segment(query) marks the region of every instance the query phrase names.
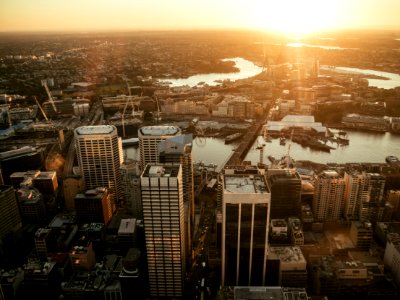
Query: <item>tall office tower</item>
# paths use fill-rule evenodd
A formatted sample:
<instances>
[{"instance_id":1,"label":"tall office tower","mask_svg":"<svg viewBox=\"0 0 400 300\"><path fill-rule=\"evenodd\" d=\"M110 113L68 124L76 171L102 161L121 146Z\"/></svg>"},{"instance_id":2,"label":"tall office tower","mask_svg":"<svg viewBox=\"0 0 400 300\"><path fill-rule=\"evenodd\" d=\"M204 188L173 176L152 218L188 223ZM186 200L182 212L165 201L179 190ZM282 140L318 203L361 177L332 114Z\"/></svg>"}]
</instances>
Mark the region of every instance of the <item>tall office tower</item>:
<instances>
[{"instance_id":1,"label":"tall office tower","mask_svg":"<svg viewBox=\"0 0 400 300\"><path fill-rule=\"evenodd\" d=\"M300 176L296 170L292 169L269 169L267 173L267 178L271 191L271 202L270 215L271 219L275 218L300 217L301 195L302 185Z\"/></svg>"},{"instance_id":2,"label":"tall office tower","mask_svg":"<svg viewBox=\"0 0 400 300\"><path fill-rule=\"evenodd\" d=\"M365 179L365 184L361 189L367 193L361 200L360 207L360 221L371 221L373 225L377 222L382 220L385 207L384 189L385 187L385 178L381 174L375 173L364 173Z\"/></svg>"},{"instance_id":3,"label":"tall office tower","mask_svg":"<svg viewBox=\"0 0 400 300\"><path fill-rule=\"evenodd\" d=\"M345 172L344 177L345 182L344 209L344 217L348 220L358 220L359 218L360 205L362 197L366 192L361 190L364 185L365 181L365 176L358 172Z\"/></svg>"},{"instance_id":4,"label":"tall office tower","mask_svg":"<svg viewBox=\"0 0 400 300\"><path fill-rule=\"evenodd\" d=\"M148 265L149 287L151 297L176 297L178 298L183 296L186 254L185 249L184 218L182 171L180 166L166 166L157 165L155 166L147 165L141 177L141 187L144 225Z\"/></svg>"},{"instance_id":5,"label":"tall office tower","mask_svg":"<svg viewBox=\"0 0 400 300\"><path fill-rule=\"evenodd\" d=\"M344 195L345 183L343 178L335 171L324 171L318 175L315 181L315 189L313 201L313 210L314 218L318 221L329 221L338 220L342 215L344 204Z\"/></svg>"},{"instance_id":6,"label":"tall office tower","mask_svg":"<svg viewBox=\"0 0 400 300\"><path fill-rule=\"evenodd\" d=\"M386 268L390 271L394 278L394 280L399 287L400 283L400 234L396 233L389 233L387 236L387 241L385 249L384 258L384 262L385 268Z\"/></svg>"},{"instance_id":7,"label":"tall office tower","mask_svg":"<svg viewBox=\"0 0 400 300\"><path fill-rule=\"evenodd\" d=\"M252 285L263 286L266 281L266 267L268 251L268 234L271 196L270 190L264 176L256 174L234 174L226 171L223 177L222 218L222 235L221 264L222 286Z\"/></svg>"},{"instance_id":8,"label":"tall office tower","mask_svg":"<svg viewBox=\"0 0 400 300\"><path fill-rule=\"evenodd\" d=\"M122 144L118 137L116 127L112 125L99 125L97 126L84 126L76 128L74 133L78 163L87 189L94 189L98 187L105 187L109 190L113 203L118 203L122 195L121 187L120 172L121 156L120 158Z\"/></svg>"},{"instance_id":9,"label":"tall office tower","mask_svg":"<svg viewBox=\"0 0 400 300\"><path fill-rule=\"evenodd\" d=\"M127 160L122 163L120 168L122 191L123 189L124 202L123 206L128 213L132 215L133 218L141 220L143 219L140 186L140 177L139 162L134 160Z\"/></svg>"},{"instance_id":10,"label":"tall office tower","mask_svg":"<svg viewBox=\"0 0 400 300\"><path fill-rule=\"evenodd\" d=\"M21 219L14 190L11 186L3 185L0 188L0 241L6 236L10 233L17 230L22 227Z\"/></svg>"},{"instance_id":11,"label":"tall office tower","mask_svg":"<svg viewBox=\"0 0 400 300\"><path fill-rule=\"evenodd\" d=\"M176 136L181 135L181 131L179 127L173 126L144 126L146 127L141 127L138 131L139 144L140 156L141 170L145 169L146 164L158 164L159 162L158 143L167 139L168 138Z\"/></svg>"},{"instance_id":12,"label":"tall office tower","mask_svg":"<svg viewBox=\"0 0 400 300\"><path fill-rule=\"evenodd\" d=\"M194 177L192 155L192 143L193 139L192 135L181 135L166 139L158 144L159 159L160 163L170 163L181 164L182 168L183 192L183 196L185 211L186 253L190 253L191 247L191 238L194 232L195 213L194 212Z\"/></svg>"},{"instance_id":13,"label":"tall office tower","mask_svg":"<svg viewBox=\"0 0 400 300\"><path fill-rule=\"evenodd\" d=\"M77 217L79 223L89 223L94 222L103 223L107 225L111 219L114 211L110 195L107 189L102 187L96 189L88 190L84 193L80 193L75 196L75 208Z\"/></svg>"},{"instance_id":14,"label":"tall office tower","mask_svg":"<svg viewBox=\"0 0 400 300\"><path fill-rule=\"evenodd\" d=\"M388 203L392 206L393 210L393 214L392 218L393 218L396 220L400 220L400 190L389 190L387 195L388 199Z\"/></svg>"}]
</instances>

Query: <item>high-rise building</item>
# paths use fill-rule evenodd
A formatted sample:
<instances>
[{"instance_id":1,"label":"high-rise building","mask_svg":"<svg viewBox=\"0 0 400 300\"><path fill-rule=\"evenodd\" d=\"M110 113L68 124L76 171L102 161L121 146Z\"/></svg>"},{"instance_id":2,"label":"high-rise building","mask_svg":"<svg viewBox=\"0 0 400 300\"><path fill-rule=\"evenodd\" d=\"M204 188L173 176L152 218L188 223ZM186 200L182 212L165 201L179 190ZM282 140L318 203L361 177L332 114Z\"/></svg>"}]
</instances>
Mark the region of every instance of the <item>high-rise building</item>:
<instances>
[{"instance_id":1,"label":"high-rise building","mask_svg":"<svg viewBox=\"0 0 400 300\"><path fill-rule=\"evenodd\" d=\"M190 253L191 242L194 231L195 214L194 213L194 177L192 155L192 142L193 140L192 135L181 135L169 138L163 141L158 144L159 159L160 163L165 163L172 164L170 163L181 164L182 169L183 191L183 196L185 211L185 215L186 249L187 253Z\"/></svg>"},{"instance_id":2,"label":"high-rise building","mask_svg":"<svg viewBox=\"0 0 400 300\"><path fill-rule=\"evenodd\" d=\"M185 269L185 260L186 256L185 249L184 216L182 172L182 168L178 165L157 165L155 166L147 165L141 177L141 187L143 211L143 216L148 264L149 287L150 297L174 297L178 298L183 296Z\"/></svg>"},{"instance_id":3,"label":"high-rise building","mask_svg":"<svg viewBox=\"0 0 400 300\"><path fill-rule=\"evenodd\" d=\"M377 173L368 173L364 172L360 173L356 172L346 172L344 178L346 184L345 193L345 208L344 215L347 219L354 220L360 220L364 221L368 220L375 224L377 222L382 220L385 207L384 197L385 177Z\"/></svg>"},{"instance_id":4,"label":"high-rise building","mask_svg":"<svg viewBox=\"0 0 400 300\"><path fill-rule=\"evenodd\" d=\"M382 221L385 205L384 191L385 187L385 179L383 175L376 173L365 173L365 183L363 187L362 187L366 194L361 200L360 207L360 221L370 221L374 224L379 221Z\"/></svg>"},{"instance_id":5,"label":"high-rise building","mask_svg":"<svg viewBox=\"0 0 400 300\"><path fill-rule=\"evenodd\" d=\"M342 216L344 205L344 193L345 183L343 178L335 171L332 171L324 171L318 175L315 181L315 188L313 202L313 210L314 218L318 221L331 221L338 220Z\"/></svg>"},{"instance_id":6,"label":"high-rise building","mask_svg":"<svg viewBox=\"0 0 400 300\"><path fill-rule=\"evenodd\" d=\"M392 206L393 210L393 218L396 220L400 220L400 190L389 190L387 195L388 199L388 203Z\"/></svg>"},{"instance_id":7,"label":"high-rise building","mask_svg":"<svg viewBox=\"0 0 400 300\"><path fill-rule=\"evenodd\" d=\"M120 168L122 187L123 192L124 202L123 206L127 212L133 216L133 218L143 220L142 211L142 207L140 187L140 177L139 162L134 160L125 160L122 164Z\"/></svg>"},{"instance_id":8,"label":"high-rise building","mask_svg":"<svg viewBox=\"0 0 400 300\"><path fill-rule=\"evenodd\" d=\"M118 136L116 127L111 125L99 125L97 126L84 126L76 128L74 132L78 162L85 183L86 189L94 189L98 187L104 187L108 189L113 203L118 203L122 195L121 187L120 172L122 146L122 142Z\"/></svg>"},{"instance_id":9,"label":"high-rise building","mask_svg":"<svg viewBox=\"0 0 400 300\"><path fill-rule=\"evenodd\" d=\"M345 184L345 196L344 217L349 220L359 220L360 203L363 196L367 191L363 191L362 187L365 181L365 176L358 172L345 172L344 176Z\"/></svg>"},{"instance_id":10,"label":"high-rise building","mask_svg":"<svg viewBox=\"0 0 400 300\"><path fill-rule=\"evenodd\" d=\"M225 172L223 177L222 216L222 250L221 248L222 286L253 285L261 286L265 284L268 248L268 237L271 195L270 190L264 176L257 174L237 174L230 172Z\"/></svg>"},{"instance_id":11,"label":"high-rise building","mask_svg":"<svg viewBox=\"0 0 400 300\"><path fill-rule=\"evenodd\" d=\"M394 281L396 282L397 286L400 285L400 234L396 233L389 233L387 236L387 241L384 256L384 263L386 268L391 272L394 277Z\"/></svg>"},{"instance_id":12,"label":"high-rise building","mask_svg":"<svg viewBox=\"0 0 400 300\"><path fill-rule=\"evenodd\" d=\"M176 136L181 135L181 131L179 127L175 126L144 126L146 127L141 127L138 131L139 144L140 156L141 170L145 169L146 164L159 164L159 159L158 146L159 142L166 140L168 138Z\"/></svg>"},{"instance_id":13,"label":"high-rise building","mask_svg":"<svg viewBox=\"0 0 400 300\"><path fill-rule=\"evenodd\" d=\"M17 230L22 227L21 219L14 190L12 186L2 185L0 188L0 240L9 234Z\"/></svg>"},{"instance_id":14,"label":"high-rise building","mask_svg":"<svg viewBox=\"0 0 400 300\"><path fill-rule=\"evenodd\" d=\"M269 184L271 191L271 210L270 214L271 218L282 218L300 216L301 194L302 185L300 176L296 170L292 169L269 169L267 173L268 184Z\"/></svg>"},{"instance_id":15,"label":"high-rise building","mask_svg":"<svg viewBox=\"0 0 400 300\"><path fill-rule=\"evenodd\" d=\"M97 222L104 223L106 226L110 221L114 211L110 195L107 189L102 187L100 188L88 190L84 193L80 193L75 196L75 207L76 213L79 223L86 223Z\"/></svg>"}]
</instances>

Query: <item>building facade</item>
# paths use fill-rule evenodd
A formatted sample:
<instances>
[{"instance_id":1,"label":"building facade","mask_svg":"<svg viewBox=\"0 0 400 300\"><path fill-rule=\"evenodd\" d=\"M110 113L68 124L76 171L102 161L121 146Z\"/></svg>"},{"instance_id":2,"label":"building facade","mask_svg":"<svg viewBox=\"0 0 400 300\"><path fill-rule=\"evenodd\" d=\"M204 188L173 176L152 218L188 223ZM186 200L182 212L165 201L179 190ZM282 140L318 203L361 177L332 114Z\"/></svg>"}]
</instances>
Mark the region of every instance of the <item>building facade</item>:
<instances>
[{"instance_id":1,"label":"building facade","mask_svg":"<svg viewBox=\"0 0 400 300\"><path fill-rule=\"evenodd\" d=\"M120 175L120 171L122 147L121 141L118 137L116 127L111 125L99 125L97 126L84 126L76 128L74 133L75 137L76 148L78 163L85 183L86 189L94 189L98 187L105 187L109 190L112 200L117 204L122 195Z\"/></svg>"},{"instance_id":2,"label":"building facade","mask_svg":"<svg viewBox=\"0 0 400 300\"><path fill-rule=\"evenodd\" d=\"M2 239L10 233L21 228L22 225L21 218L18 207L16 197L14 190L12 186L2 185L0 188L0 240Z\"/></svg>"},{"instance_id":3,"label":"building facade","mask_svg":"<svg viewBox=\"0 0 400 300\"><path fill-rule=\"evenodd\" d=\"M292 169L269 169L267 173L267 177L268 181L271 191L271 210L270 214L271 218L280 218L300 216L301 194L301 189L302 189L300 176L296 170Z\"/></svg>"},{"instance_id":4,"label":"building facade","mask_svg":"<svg viewBox=\"0 0 400 300\"><path fill-rule=\"evenodd\" d=\"M271 196L269 188L264 176L256 174L224 174L223 179L222 220L221 272L222 276L221 281L223 286L252 285L264 285L265 281L267 256L268 250L268 238L270 207Z\"/></svg>"},{"instance_id":5,"label":"building facade","mask_svg":"<svg viewBox=\"0 0 400 300\"><path fill-rule=\"evenodd\" d=\"M176 136L181 135L181 131L179 127L175 126L146 126L142 127L138 130L139 146L140 156L141 170L144 170L147 164L158 164L159 162L158 144L168 138Z\"/></svg>"},{"instance_id":6,"label":"building facade","mask_svg":"<svg viewBox=\"0 0 400 300\"><path fill-rule=\"evenodd\" d=\"M150 296L159 298L162 297L178 298L183 296L185 268L185 260L186 256L185 249L184 216L182 169L179 165L177 166L147 165L141 177L141 187L143 211L143 215L148 265L149 287Z\"/></svg>"},{"instance_id":7,"label":"building facade","mask_svg":"<svg viewBox=\"0 0 400 300\"><path fill-rule=\"evenodd\" d=\"M314 218L318 221L331 221L338 220L342 216L344 205L344 193L345 183L343 178L335 171L324 171L318 175L315 181L315 188L313 202L313 210Z\"/></svg>"}]
</instances>

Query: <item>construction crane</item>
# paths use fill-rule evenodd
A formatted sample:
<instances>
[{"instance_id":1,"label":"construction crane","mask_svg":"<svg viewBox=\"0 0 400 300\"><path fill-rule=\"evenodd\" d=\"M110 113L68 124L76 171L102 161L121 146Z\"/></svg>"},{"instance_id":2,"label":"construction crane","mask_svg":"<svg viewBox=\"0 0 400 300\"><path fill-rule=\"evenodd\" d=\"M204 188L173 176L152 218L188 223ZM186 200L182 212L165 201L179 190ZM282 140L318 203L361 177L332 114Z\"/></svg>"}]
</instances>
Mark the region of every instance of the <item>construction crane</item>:
<instances>
[{"instance_id":1,"label":"construction crane","mask_svg":"<svg viewBox=\"0 0 400 300\"><path fill-rule=\"evenodd\" d=\"M134 110L134 105L132 101L131 88L129 84L128 79L125 78L124 80L126 81L128 91L128 95L129 95L124 107L121 117L121 120L123 132L123 136L124 138L126 134L125 131L125 113L129 103L131 104L132 108L132 115ZM141 95L141 97L143 93L142 91Z\"/></svg>"},{"instance_id":2,"label":"construction crane","mask_svg":"<svg viewBox=\"0 0 400 300\"><path fill-rule=\"evenodd\" d=\"M50 120L48 119L46 114L39 103L35 95L34 97L34 101L35 99L36 103L38 106L44 117L47 122Z\"/></svg>"},{"instance_id":3,"label":"construction crane","mask_svg":"<svg viewBox=\"0 0 400 300\"><path fill-rule=\"evenodd\" d=\"M43 80L41 80L42 87L43 85L45 89L48 96L50 102L54 110L54 112L58 113L57 109L55 105L54 100L47 85L47 80L45 79Z\"/></svg>"},{"instance_id":4,"label":"construction crane","mask_svg":"<svg viewBox=\"0 0 400 300\"><path fill-rule=\"evenodd\" d=\"M257 144L258 144L256 148L256 150L259 150L260 152L260 156L259 163L262 164L263 164L264 149L265 145L264 143L262 144L261 145L257 139Z\"/></svg>"}]
</instances>

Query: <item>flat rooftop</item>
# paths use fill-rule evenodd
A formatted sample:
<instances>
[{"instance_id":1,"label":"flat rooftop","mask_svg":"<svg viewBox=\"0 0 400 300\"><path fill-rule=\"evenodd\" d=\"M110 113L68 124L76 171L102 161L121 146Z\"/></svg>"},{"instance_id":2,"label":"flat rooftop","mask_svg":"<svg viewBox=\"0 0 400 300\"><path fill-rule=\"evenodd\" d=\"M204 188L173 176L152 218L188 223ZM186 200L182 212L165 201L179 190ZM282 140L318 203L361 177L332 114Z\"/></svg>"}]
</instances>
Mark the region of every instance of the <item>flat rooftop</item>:
<instances>
[{"instance_id":1,"label":"flat rooftop","mask_svg":"<svg viewBox=\"0 0 400 300\"><path fill-rule=\"evenodd\" d=\"M142 135L151 136L162 136L169 135L173 136L179 134L181 131L179 127L175 126L143 126L145 127L141 127L139 130Z\"/></svg>"},{"instance_id":2,"label":"flat rooftop","mask_svg":"<svg viewBox=\"0 0 400 300\"><path fill-rule=\"evenodd\" d=\"M113 132L113 131L117 129L112 125L99 125L95 126L82 126L75 129L75 132L79 135L89 135L104 134L108 134Z\"/></svg>"},{"instance_id":3,"label":"flat rooftop","mask_svg":"<svg viewBox=\"0 0 400 300\"><path fill-rule=\"evenodd\" d=\"M142 176L145 177L176 177L178 174L180 165L147 165L144 171Z\"/></svg>"},{"instance_id":4,"label":"flat rooftop","mask_svg":"<svg viewBox=\"0 0 400 300\"><path fill-rule=\"evenodd\" d=\"M251 193L266 193L270 191L265 181L265 178L261 175L224 175L224 193L242 193L246 194Z\"/></svg>"}]
</instances>

